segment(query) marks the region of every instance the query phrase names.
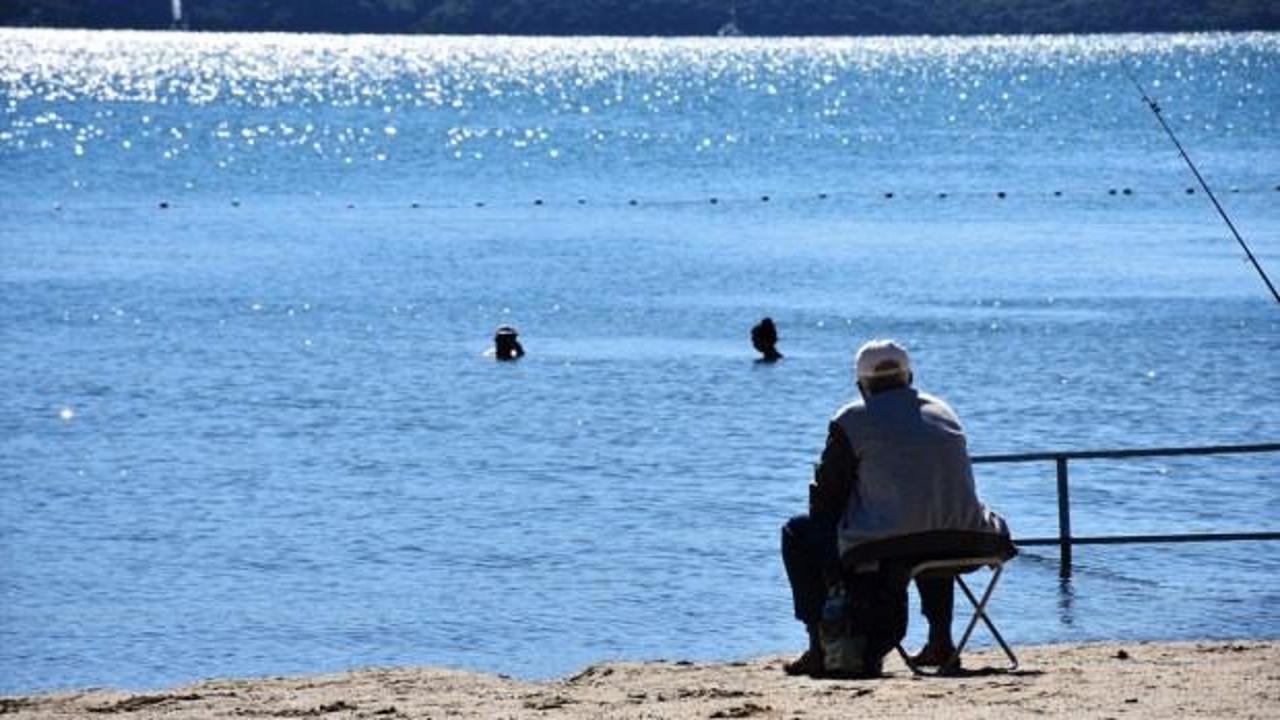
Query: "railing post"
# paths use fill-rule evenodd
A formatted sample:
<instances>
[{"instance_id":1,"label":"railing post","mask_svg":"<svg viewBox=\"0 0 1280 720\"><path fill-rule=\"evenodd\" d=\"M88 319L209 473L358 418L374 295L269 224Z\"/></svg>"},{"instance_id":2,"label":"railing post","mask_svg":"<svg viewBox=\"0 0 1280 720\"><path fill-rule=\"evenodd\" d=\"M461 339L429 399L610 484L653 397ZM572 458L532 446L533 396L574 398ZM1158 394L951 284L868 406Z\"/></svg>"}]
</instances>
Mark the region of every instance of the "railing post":
<instances>
[{"instance_id":1,"label":"railing post","mask_svg":"<svg viewBox=\"0 0 1280 720\"><path fill-rule=\"evenodd\" d=\"M1059 524L1060 566L1059 575L1063 578L1069 578L1072 573L1072 554L1067 459L1064 455L1055 457L1057 473L1057 489Z\"/></svg>"}]
</instances>

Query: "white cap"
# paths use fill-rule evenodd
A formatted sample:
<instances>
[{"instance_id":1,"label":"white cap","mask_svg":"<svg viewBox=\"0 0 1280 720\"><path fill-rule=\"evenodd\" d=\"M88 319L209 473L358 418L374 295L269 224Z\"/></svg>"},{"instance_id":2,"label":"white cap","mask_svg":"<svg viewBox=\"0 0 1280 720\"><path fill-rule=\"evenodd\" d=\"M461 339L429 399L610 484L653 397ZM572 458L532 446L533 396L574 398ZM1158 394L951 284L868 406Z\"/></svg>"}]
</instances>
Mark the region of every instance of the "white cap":
<instances>
[{"instance_id":1,"label":"white cap","mask_svg":"<svg viewBox=\"0 0 1280 720\"><path fill-rule=\"evenodd\" d=\"M874 378L901 375L905 378L911 371L909 359L906 350L895 341L874 339L861 346L856 355L856 374L858 378Z\"/></svg>"}]
</instances>

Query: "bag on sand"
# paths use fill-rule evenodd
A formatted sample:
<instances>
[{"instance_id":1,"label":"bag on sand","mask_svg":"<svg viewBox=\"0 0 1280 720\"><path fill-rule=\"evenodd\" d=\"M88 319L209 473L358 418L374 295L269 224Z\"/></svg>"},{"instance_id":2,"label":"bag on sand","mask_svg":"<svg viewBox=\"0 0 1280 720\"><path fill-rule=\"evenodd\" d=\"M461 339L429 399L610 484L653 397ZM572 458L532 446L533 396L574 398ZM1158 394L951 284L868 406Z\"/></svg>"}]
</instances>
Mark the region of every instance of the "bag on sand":
<instances>
[{"instance_id":1,"label":"bag on sand","mask_svg":"<svg viewBox=\"0 0 1280 720\"><path fill-rule=\"evenodd\" d=\"M823 609L823 614L819 629L819 636L823 659L823 674L828 677L858 677L864 675L866 638L854 634L851 619L852 609L848 593L843 583L837 583L830 588Z\"/></svg>"},{"instance_id":2,"label":"bag on sand","mask_svg":"<svg viewBox=\"0 0 1280 720\"><path fill-rule=\"evenodd\" d=\"M819 629L819 637L823 654L824 674L829 677L846 678L875 677L881 673L883 657L899 643L905 635L907 622L907 575L899 568L889 566L875 572L854 574L829 589Z\"/></svg>"}]
</instances>

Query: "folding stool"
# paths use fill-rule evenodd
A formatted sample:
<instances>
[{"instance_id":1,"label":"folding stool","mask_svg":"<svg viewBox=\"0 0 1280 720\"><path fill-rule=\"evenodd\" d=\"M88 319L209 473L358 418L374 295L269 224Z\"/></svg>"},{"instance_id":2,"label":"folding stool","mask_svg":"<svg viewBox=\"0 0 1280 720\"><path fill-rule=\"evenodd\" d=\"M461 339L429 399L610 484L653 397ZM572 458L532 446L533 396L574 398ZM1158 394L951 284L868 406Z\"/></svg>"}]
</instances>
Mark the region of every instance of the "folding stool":
<instances>
[{"instance_id":1,"label":"folding stool","mask_svg":"<svg viewBox=\"0 0 1280 720\"><path fill-rule=\"evenodd\" d=\"M974 608L974 612L951 656L935 673L927 673L913 662L899 641L895 649L915 675L933 674L945 674L956 669L962 652L979 620L984 623L1009 659L1008 671L1017 670L1018 659L985 611L1002 574L1004 563L1010 558L1006 555L982 556L927 560L915 564L910 568L909 575L912 580L920 576L935 577L953 577ZM980 600L971 590L960 575L983 568L989 569L992 574Z\"/></svg>"}]
</instances>

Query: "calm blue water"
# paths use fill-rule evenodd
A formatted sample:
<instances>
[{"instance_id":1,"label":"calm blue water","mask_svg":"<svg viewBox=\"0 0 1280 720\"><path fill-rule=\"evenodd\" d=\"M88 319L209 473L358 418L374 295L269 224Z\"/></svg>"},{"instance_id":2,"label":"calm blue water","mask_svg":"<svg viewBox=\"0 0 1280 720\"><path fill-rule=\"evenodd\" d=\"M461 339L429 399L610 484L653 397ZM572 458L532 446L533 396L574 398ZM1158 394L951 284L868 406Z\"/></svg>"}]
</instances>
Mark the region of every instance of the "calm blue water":
<instances>
[{"instance_id":1,"label":"calm blue water","mask_svg":"<svg viewBox=\"0 0 1280 720\"><path fill-rule=\"evenodd\" d=\"M1257 442L1280 440L1280 312L1201 192L1120 69L1123 60L1151 90L1264 265L1280 274L1280 35L850 40L675 40L319 37L0 30L0 692L92 685L149 687L216 675L307 672L376 664L440 664L547 677L605 658L729 658L790 651L800 644L777 551L779 525L802 506L829 415L852 394L851 351L871 336L897 336L915 352L918 384L951 400L967 424L974 453ZM994 613L1014 641L1280 636L1280 545L1238 544L1077 548L1077 576L1060 586L1054 550L1029 551L1012 565ZM1277 529L1276 455L1073 463L1074 526L1082 534ZM980 467L980 488L1023 538L1055 534L1054 468L1044 465ZM785 362L755 366L747 330L766 313L779 323ZM517 323L529 356L514 365L482 357L499 323Z\"/></svg>"}]
</instances>

